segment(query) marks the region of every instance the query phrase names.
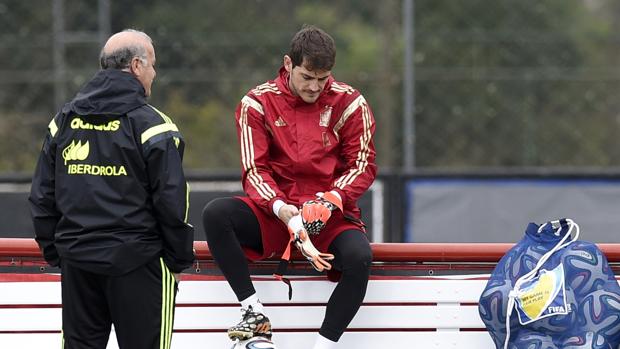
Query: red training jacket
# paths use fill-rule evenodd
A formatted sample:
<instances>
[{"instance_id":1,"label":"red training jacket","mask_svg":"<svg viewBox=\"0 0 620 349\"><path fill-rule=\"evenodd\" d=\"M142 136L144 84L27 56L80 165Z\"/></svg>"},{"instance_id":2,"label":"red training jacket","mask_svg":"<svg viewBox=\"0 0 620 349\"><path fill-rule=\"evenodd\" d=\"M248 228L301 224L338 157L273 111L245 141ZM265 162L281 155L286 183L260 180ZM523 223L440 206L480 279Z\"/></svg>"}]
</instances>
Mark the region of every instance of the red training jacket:
<instances>
[{"instance_id":1,"label":"red training jacket","mask_svg":"<svg viewBox=\"0 0 620 349\"><path fill-rule=\"evenodd\" d=\"M299 205L315 196L317 192L336 190L342 197L345 215L360 219L360 212L356 202L372 183L376 175L375 152L373 138L375 123L371 110L363 96L355 89L330 77L316 103L309 104L291 93L288 87L288 72L282 67L278 77L254 88L243 97L236 110L237 131L241 149L242 181L244 191L252 201L272 215L273 202L279 199L289 204Z\"/></svg>"}]
</instances>

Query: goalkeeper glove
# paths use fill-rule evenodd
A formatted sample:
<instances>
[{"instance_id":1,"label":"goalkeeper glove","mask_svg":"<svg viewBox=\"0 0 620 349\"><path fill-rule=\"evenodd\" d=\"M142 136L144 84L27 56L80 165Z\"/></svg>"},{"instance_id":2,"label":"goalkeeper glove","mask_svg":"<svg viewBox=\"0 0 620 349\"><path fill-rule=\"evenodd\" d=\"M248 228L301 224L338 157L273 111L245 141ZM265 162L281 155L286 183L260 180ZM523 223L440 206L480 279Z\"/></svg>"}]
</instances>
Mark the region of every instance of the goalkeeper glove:
<instances>
[{"instance_id":1,"label":"goalkeeper glove","mask_svg":"<svg viewBox=\"0 0 620 349\"><path fill-rule=\"evenodd\" d=\"M291 235L291 239L295 245L314 268L316 270L320 272L331 269L331 264L327 261L334 260L334 255L332 254L319 252L312 243L303 225L302 220L300 215L296 215L289 220L288 225L288 230Z\"/></svg>"},{"instance_id":2,"label":"goalkeeper glove","mask_svg":"<svg viewBox=\"0 0 620 349\"><path fill-rule=\"evenodd\" d=\"M317 234L323 229L331 216L331 212L337 208L342 211L342 202L339 196L335 192L317 193L316 199L305 202L302 206L302 215L304 227L308 233L312 235Z\"/></svg>"}]
</instances>

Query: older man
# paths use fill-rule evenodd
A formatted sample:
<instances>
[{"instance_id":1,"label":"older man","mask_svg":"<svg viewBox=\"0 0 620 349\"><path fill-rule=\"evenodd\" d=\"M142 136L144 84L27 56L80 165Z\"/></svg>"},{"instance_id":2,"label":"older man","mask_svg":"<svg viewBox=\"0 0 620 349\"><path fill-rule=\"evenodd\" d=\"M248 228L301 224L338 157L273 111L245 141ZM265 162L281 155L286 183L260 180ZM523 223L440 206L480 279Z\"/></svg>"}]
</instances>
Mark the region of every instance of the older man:
<instances>
[{"instance_id":1,"label":"older man","mask_svg":"<svg viewBox=\"0 0 620 349\"><path fill-rule=\"evenodd\" d=\"M146 103L155 75L155 52L150 36L135 30L125 30L110 37L100 54L101 69L50 122L32 183L30 202L37 241L48 263L61 268L64 349L106 348L111 327L113 323L120 348L170 348L177 279L176 275L192 264L193 227L187 223L188 189L182 167L184 143L176 126L170 118Z\"/></svg>"}]
</instances>

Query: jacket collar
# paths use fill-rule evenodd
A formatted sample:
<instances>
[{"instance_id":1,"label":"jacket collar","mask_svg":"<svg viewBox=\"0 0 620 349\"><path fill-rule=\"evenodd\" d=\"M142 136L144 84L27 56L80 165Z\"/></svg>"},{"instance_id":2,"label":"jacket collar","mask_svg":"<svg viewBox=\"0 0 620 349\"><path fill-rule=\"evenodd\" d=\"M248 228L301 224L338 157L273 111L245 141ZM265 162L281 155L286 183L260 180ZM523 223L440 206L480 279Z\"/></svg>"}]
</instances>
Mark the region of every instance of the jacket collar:
<instances>
[{"instance_id":1,"label":"jacket collar","mask_svg":"<svg viewBox=\"0 0 620 349\"><path fill-rule=\"evenodd\" d=\"M62 110L65 114L71 112L81 115L122 115L147 103L144 89L140 82L131 74L127 72L119 70L108 69L98 71L80 90L73 100L65 105Z\"/></svg>"}]
</instances>

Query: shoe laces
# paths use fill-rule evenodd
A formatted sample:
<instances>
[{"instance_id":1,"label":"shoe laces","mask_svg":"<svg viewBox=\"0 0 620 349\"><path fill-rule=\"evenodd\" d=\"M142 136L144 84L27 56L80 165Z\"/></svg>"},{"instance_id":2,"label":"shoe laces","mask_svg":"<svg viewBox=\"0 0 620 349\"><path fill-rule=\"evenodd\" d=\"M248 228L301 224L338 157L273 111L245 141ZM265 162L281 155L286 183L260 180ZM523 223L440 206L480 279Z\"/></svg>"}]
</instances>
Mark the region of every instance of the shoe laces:
<instances>
[{"instance_id":1,"label":"shoe laces","mask_svg":"<svg viewBox=\"0 0 620 349\"><path fill-rule=\"evenodd\" d=\"M247 309L243 308L240 309L240 310L242 313L242 319L244 320L248 318L251 314L255 313L253 309L252 305L249 305Z\"/></svg>"}]
</instances>

